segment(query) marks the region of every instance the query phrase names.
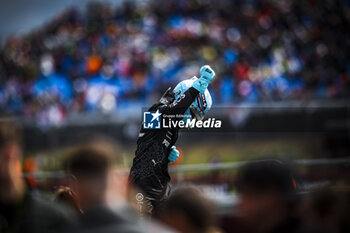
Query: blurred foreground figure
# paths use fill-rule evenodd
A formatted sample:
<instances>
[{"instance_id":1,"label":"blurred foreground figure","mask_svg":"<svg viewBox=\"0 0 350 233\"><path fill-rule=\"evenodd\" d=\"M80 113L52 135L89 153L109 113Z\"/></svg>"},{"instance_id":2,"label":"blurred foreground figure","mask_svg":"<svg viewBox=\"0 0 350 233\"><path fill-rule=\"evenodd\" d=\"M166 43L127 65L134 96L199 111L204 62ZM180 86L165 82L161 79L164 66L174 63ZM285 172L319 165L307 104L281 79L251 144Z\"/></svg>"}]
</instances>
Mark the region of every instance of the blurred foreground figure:
<instances>
[{"instance_id":1,"label":"blurred foreground figure","mask_svg":"<svg viewBox=\"0 0 350 233\"><path fill-rule=\"evenodd\" d=\"M36 233L65 232L72 224L72 216L68 216L69 212L51 203L47 203L41 200L35 199L30 195L23 178L21 163L21 155L19 130L14 121L7 119L1 119L0 122L0 232L11 232Z\"/></svg>"},{"instance_id":2,"label":"blurred foreground figure","mask_svg":"<svg viewBox=\"0 0 350 233\"><path fill-rule=\"evenodd\" d=\"M350 207L350 191L348 187L344 187L338 188L334 187L331 188L316 190L308 194L303 202L303 206L301 214L305 220L306 224L305 224L311 233L346 233L350 232L350 223L349 219Z\"/></svg>"},{"instance_id":3,"label":"blurred foreground figure","mask_svg":"<svg viewBox=\"0 0 350 233\"><path fill-rule=\"evenodd\" d=\"M214 223L213 219L214 219L212 204L210 200L209 200L201 194L199 190L193 187L184 187L176 189L172 192L168 199L165 200L161 208L156 212L155 217L161 221L182 233L202 233L209 232ZM212 232L218 232L217 230Z\"/></svg>"},{"instance_id":4,"label":"blurred foreground figure","mask_svg":"<svg viewBox=\"0 0 350 233\"><path fill-rule=\"evenodd\" d=\"M154 129L149 129L143 126L140 132L137 142L137 148L130 173L130 182L143 192L137 194L136 199L141 212L153 213L153 209L158 207L163 200L167 195L169 191L169 185L170 177L168 173L168 164L175 161L178 157L179 153L174 145L178 137L179 127L162 128ZM207 89L209 84L213 80L215 73L210 66L206 65L200 69L200 78L195 77L181 82L171 91L168 89L158 103L154 104L149 110L152 114L154 119L159 118L162 114L175 116L184 115L176 118L177 121L191 119L202 120L206 112L210 109L212 102L211 97Z\"/></svg>"},{"instance_id":5,"label":"blurred foreground figure","mask_svg":"<svg viewBox=\"0 0 350 233\"><path fill-rule=\"evenodd\" d=\"M81 214L82 212L82 211L79 204L77 196L69 187L65 187L61 186L62 187L59 187L54 196L54 201L63 205L65 205L70 208L78 214Z\"/></svg>"},{"instance_id":6,"label":"blurred foreground figure","mask_svg":"<svg viewBox=\"0 0 350 233\"><path fill-rule=\"evenodd\" d=\"M83 213L80 216L80 223L79 232L97 232L101 233L108 232L143 232L136 222L136 218L129 214L127 209L118 212L107 206L107 194L108 178L111 171L113 157L115 157L109 144L100 142L89 142L84 143L88 146L84 146L80 147L73 152L71 154L65 163L65 167L71 178L71 185L74 191L77 195L78 201ZM114 184L118 186L113 188L117 189L126 189L127 183L127 177L125 183L121 182Z\"/></svg>"},{"instance_id":7,"label":"blurred foreground figure","mask_svg":"<svg viewBox=\"0 0 350 233\"><path fill-rule=\"evenodd\" d=\"M248 232L261 233L288 233L301 232L299 221L294 216L294 203L296 196L296 185L291 172L289 168L281 162L276 160L268 160L264 161L252 162L243 167L238 176L237 186L240 199L238 211L241 214L244 225Z\"/></svg>"}]
</instances>

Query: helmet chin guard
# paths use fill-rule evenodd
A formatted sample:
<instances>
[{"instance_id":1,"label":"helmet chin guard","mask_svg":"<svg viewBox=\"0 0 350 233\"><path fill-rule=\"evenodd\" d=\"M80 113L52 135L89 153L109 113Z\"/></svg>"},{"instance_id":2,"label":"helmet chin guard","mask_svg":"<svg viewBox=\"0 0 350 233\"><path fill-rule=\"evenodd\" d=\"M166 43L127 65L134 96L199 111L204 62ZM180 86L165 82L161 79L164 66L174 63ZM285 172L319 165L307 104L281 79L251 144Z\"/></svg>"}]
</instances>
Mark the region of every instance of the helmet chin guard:
<instances>
[{"instance_id":1,"label":"helmet chin guard","mask_svg":"<svg viewBox=\"0 0 350 233\"><path fill-rule=\"evenodd\" d=\"M191 105L186 111L184 115L186 115L183 120L190 119L202 120L203 119L205 114L209 111L212 105L212 99L209 91L206 89L204 93L199 93L195 100ZM173 91L175 95L175 99L178 99L184 92L188 90L197 79L195 76L190 79L184 80L177 84Z\"/></svg>"}]
</instances>

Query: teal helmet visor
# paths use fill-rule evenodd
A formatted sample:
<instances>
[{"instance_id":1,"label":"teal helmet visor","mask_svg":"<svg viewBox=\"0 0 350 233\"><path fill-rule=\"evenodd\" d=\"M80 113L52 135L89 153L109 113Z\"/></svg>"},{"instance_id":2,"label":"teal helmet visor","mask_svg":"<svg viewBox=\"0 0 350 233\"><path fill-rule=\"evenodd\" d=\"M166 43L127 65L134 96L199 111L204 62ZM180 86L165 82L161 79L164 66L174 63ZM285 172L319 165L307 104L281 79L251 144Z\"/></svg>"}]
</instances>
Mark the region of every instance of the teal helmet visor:
<instances>
[{"instance_id":1,"label":"teal helmet visor","mask_svg":"<svg viewBox=\"0 0 350 233\"><path fill-rule=\"evenodd\" d=\"M186 111L184 115L185 115L184 120L193 118L197 120L201 120L203 119L205 114L209 111L212 105L212 99L209 91L206 89L204 93L199 93L195 100ZM175 95L175 99L177 99L186 91L190 88L197 79L197 77L193 77L193 78L182 81L181 82L177 84L173 91Z\"/></svg>"}]
</instances>

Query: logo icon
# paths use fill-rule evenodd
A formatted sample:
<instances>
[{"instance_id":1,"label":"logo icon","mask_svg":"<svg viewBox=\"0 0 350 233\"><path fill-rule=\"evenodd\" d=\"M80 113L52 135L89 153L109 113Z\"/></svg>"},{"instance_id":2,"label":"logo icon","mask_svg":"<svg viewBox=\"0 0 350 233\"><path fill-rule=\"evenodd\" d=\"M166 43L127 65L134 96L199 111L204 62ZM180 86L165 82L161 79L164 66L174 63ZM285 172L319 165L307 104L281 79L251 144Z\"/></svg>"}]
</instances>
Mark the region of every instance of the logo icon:
<instances>
[{"instance_id":1,"label":"logo icon","mask_svg":"<svg viewBox=\"0 0 350 233\"><path fill-rule=\"evenodd\" d=\"M158 109L156 112L144 112L143 119L143 125L144 129L160 129L161 127L161 114Z\"/></svg>"},{"instance_id":2,"label":"logo icon","mask_svg":"<svg viewBox=\"0 0 350 233\"><path fill-rule=\"evenodd\" d=\"M136 196L136 200L139 202L143 201L144 197L142 193L137 193Z\"/></svg>"}]
</instances>

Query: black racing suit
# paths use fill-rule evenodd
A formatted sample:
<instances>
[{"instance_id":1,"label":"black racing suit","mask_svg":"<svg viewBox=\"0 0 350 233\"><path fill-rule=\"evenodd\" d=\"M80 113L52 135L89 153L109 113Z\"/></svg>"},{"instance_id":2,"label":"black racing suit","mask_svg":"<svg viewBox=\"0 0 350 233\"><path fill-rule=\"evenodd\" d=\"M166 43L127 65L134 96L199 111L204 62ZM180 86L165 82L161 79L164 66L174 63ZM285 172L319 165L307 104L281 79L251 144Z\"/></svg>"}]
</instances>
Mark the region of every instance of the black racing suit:
<instances>
[{"instance_id":1,"label":"black racing suit","mask_svg":"<svg viewBox=\"0 0 350 233\"><path fill-rule=\"evenodd\" d=\"M179 128L151 129L144 129L142 125L137 142L137 148L130 172L129 182L134 185L142 191L145 196L145 200L148 213L152 214L152 210L158 207L169 190L169 185L170 177L168 173L168 158L171 148L175 143L177 141ZM170 115L184 114L193 102L199 93L195 88L191 87L176 100L174 98L174 94L170 94L170 88L164 95L159 103L153 105L148 111L155 111L159 110L160 113ZM165 95L166 101L163 100Z\"/></svg>"}]
</instances>

